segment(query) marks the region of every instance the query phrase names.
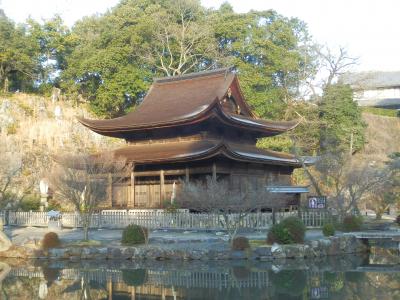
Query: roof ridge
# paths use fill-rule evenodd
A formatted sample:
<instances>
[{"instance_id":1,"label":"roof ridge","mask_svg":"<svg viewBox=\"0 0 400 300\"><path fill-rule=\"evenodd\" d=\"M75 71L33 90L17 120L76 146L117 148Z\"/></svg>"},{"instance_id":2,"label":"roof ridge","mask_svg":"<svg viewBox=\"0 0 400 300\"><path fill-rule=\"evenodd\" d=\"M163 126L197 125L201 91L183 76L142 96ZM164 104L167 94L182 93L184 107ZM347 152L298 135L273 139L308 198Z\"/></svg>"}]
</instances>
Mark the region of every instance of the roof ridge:
<instances>
[{"instance_id":1,"label":"roof ridge","mask_svg":"<svg viewBox=\"0 0 400 300\"><path fill-rule=\"evenodd\" d=\"M202 71L198 72L194 72L186 74L174 76L166 77L155 78L153 79L153 83L162 83L179 81L183 80L187 80L195 78L202 77L210 76L219 74L224 73L228 74L232 71L234 67L230 66L231 67L227 67L210 70Z\"/></svg>"}]
</instances>

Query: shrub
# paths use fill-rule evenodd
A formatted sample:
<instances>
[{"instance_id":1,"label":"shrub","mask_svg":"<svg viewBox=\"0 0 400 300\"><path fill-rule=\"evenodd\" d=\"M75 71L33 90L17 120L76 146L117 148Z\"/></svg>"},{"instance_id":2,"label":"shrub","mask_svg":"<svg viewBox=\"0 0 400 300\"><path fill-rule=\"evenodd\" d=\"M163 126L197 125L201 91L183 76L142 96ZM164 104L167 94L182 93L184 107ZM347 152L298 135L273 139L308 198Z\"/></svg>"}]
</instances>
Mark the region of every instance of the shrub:
<instances>
[{"instance_id":1,"label":"shrub","mask_svg":"<svg viewBox=\"0 0 400 300\"><path fill-rule=\"evenodd\" d=\"M342 227L343 231L347 232L354 231L359 231L361 227L363 221L361 216L347 215L349 216L345 216L342 223Z\"/></svg>"},{"instance_id":2,"label":"shrub","mask_svg":"<svg viewBox=\"0 0 400 300\"><path fill-rule=\"evenodd\" d=\"M335 228L333 224L329 223L323 225L322 231L325 237L326 236L331 236L335 235Z\"/></svg>"},{"instance_id":3,"label":"shrub","mask_svg":"<svg viewBox=\"0 0 400 300\"><path fill-rule=\"evenodd\" d=\"M303 243L305 234L306 228L303 222L298 217L289 217L283 220L278 224L273 225L267 236L267 242L271 244L273 243L286 244L299 243Z\"/></svg>"},{"instance_id":4,"label":"shrub","mask_svg":"<svg viewBox=\"0 0 400 300\"><path fill-rule=\"evenodd\" d=\"M180 207L179 206L176 202L172 203L171 202L170 200L164 200L162 204L162 206L168 214L169 213L176 213Z\"/></svg>"},{"instance_id":5,"label":"shrub","mask_svg":"<svg viewBox=\"0 0 400 300\"><path fill-rule=\"evenodd\" d=\"M38 211L40 207L40 197L37 195L35 195L31 194L33 195L28 195L20 202L19 206L21 210L26 211L30 211L30 210L34 211Z\"/></svg>"},{"instance_id":6,"label":"shrub","mask_svg":"<svg viewBox=\"0 0 400 300\"><path fill-rule=\"evenodd\" d=\"M142 244L147 242L148 235L148 231L147 228L138 225L132 224L126 227L123 231L122 235L122 239L121 241L123 245L129 245Z\"/></svg>"},{"instance_id":7,"label":"shrub","mask_svg":"<svg viewBox=\"0 0 400 300\"><path fill-rule=\"evenodd\" d=\"M49 233L46 233L42 240L41 246L42 244L42 249L47 250L47 249L59 247L61 244L61 243L57 234L58 233L51 232L47 232Z\"/></svg>"},{"instance_id":8,"label":"shrub","mask_svg":"<svg viewBox=\"0 0 400 300\"><path fill-rule=\"evenodd\" d=\"M232 250L237 250L242 251L250 248L249 240L245 237L240 236L235 238L232 241Z\"/></svg>"}]
</instances>

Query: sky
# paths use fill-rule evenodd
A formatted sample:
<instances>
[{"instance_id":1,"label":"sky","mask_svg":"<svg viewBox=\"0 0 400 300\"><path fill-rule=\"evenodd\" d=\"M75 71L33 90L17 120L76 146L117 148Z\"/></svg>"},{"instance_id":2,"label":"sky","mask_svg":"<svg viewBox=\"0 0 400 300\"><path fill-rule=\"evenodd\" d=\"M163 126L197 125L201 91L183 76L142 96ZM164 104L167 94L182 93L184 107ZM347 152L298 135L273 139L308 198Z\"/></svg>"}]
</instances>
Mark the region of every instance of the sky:
<instances>
[{"instance_id":1,"label":"sky","mask_svg":"<svg viewBox=\"0 0 400 300\"><path fill-rule=\"evenodd\" d=\"M343 46L347 48L350 55L354 57L359 57L359 64L352 71L380 70L387 71L400 71L400 27L396 21L399 17L400 7L400 0L282 0L228 0L236 12L246 12L250 10L262 10L273 9L286 17L296 17L306 22L310 32L316 42L334 49ZM85 16L103 12L117 4L120 0L0 0L0 6L5 12L7 16L17 22L23 22L29 15L37 20L50 17L57 13L61 15L68 25L72 26L75 21ZM200 0L204 6L217 8L225 0Z\"/></svg>"}]
</instances>

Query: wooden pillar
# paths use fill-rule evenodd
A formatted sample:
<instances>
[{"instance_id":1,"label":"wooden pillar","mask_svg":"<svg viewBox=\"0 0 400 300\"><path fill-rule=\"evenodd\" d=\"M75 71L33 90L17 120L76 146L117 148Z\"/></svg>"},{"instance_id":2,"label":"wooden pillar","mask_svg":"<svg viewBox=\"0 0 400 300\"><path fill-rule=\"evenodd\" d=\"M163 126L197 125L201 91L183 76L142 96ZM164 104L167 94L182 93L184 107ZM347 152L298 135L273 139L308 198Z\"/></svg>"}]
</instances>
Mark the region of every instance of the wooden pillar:
<instances>
[{"instance_id":1,"label":"wooden pillar","mask_svg":"<svg viewBox=\"0 0 400 300\"><path fill-rule=\"evenodd\" d=\"M131 189L130 198L130 202L129 206L134 207L135 207L135 174L132 168L131 175Z\"/></svg>"},{"instance_id":2,"label":"wooden pillar","mask_svg":"<svg viewBox=\"0 0 400 300\"><path fill-rule=\"evenodd\" d=\"M185 172L185 182L188 183L189 181L189 169L186 165Z\"/></svg>"},{"instance_id":3,"label":"wooden pillar","mask_svg":"<svg viewBox=\"0 0 400 300\"><path fill-rule=\"evenodd\" d=\"M215 181L217 180L217 169L215 161L212 166L212 180Z\"/></svg>"},{"instance_id":4,"label":"wooden pillar","mask_svg":"<svg viewBox=\"0 0 400 300\"><path fill-rule=\"evenodd\" d=\"M161 207L161 203L165 200L165 185L164 170L161 170L160 173L160 205Z\"/></svg>"},{"instance_id":5,"label":"wooden pillar","mask_svg":"<svg viewBox=\"0 0 400 300\"><path fill-rule=\"evenodd\" d=\"M112 192L113 194L112 181L112 175L110 172L108 175L108 189L109 191L108 200L111 207L113 206L112 198L113 198Z\"/></svg>"}]
</instances>

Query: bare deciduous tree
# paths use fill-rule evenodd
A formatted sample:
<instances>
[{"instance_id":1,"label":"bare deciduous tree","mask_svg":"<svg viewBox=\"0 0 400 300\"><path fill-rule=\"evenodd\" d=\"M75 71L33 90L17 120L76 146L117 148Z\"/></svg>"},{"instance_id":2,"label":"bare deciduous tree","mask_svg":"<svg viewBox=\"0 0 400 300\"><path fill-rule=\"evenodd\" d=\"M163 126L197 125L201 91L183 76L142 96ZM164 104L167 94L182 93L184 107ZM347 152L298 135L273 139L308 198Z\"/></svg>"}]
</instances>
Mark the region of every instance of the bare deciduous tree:
<instances>
[{"instance_id":1,"label":"bare deciduous tree","mask_svg":"<svg viewBox=\"0 0 400 300\"><path fill-rule=\"evenodd\" d=\"M388 179L387 172L363 162L356 161L347 152L330 152L324 154L316 164L316 169L319 171L320 179L331 196L333 206L334 204L342 216L350 212L354 212L359 213L359 207L360 201L364 200L368 195L372 191L385 183Z\"/></svg>"},{"instance_id":2,"label":"bare deciduous tree","mask_svg":"<svg viewBox=\"0 0 400 300\"><path fill-rule=\"evenodd\" d=\"M317 59L317 72L310 74L306 77L305 84L308 88L314 98L317 99L320 97L318 91L322 91L324 90L336 82L337 79L343 74L347 72L354 66L358 64L359 58L351 56L348 51L345 47L341 46L336 51L326 46L316 46L314 51L315 51Z\"/></svg>"},{"instance_id":3,"label":"bare deciduous tree","mask_svg":"<svg viewBox=\"0 0 400 300\"><path fill-rule=\"evenodd\" d=\"M177 200L181 207L189 208L199 212L217 215L222 228L226 230L231 241L234 239L238 231L242 226L244 218L250 213L257 211L263 208L280 208L286 204L278 198L277 195L269 192L265 188L261 189L256 189L243 193L231 188L228 182L223 180L214 180L210 177L207 177L206 182L194 182L184 183L182 189L178 195Z\"/></svg>"},{"instance_id":4,"label":"bare deciduous tree","mask_svg":"<svg viewBox=\"0 0 400 300\"><path fill-rule=\"evenodd\" d=\"M357 64L359 59L355 57L350 56L346 48L341 45L336 53L327 47L320 48L319 54L321 58L321 64L324 69L327 70L328 74L327 78L323 82L323 89L332 85L333 81L346 72L351 67Z\"/></svg>"},{"instance_id":5,"label":"bare deciduous tree","mask_svg":"<svg viewBox=\"0 0 400 300\"><path fill-rule=\"evenodd\" d=\"M56 194L60 195L62 200L72 204L80 215L84 232L84 240L88 240L88 232L93 213L105 199L107 192L107 187L111 184L123 179L126 174L127 166L125 160L116 158L109 154L105 154L100 156L83 155L70 157L56 158L59 164L55 169L52 176L51 185L55 190Z\"/></svg>"},{"instance_id":6,"label":"bare deciduous tree","mask_svg":"<svg viewBox=\"0 0 400 300\"><path fill-rule=\"evenodd\" d=\"M2 139L0 142L0 153L2 153L2 157L0 161L0 206L12 205L16 205L23 199L27 192L31 190L34 184L34 182L31 177L26 178L24 171L34 172L32 170L28 170L33 168L32 163L32 157L22 152L13 141Z\"/></svg>"},{"instance_id":7,"label":"bare deciduous tree","mask_svg":"<svg viewBox=\"0 0 400 300\"><path fill-rule=\"evenodd\" d=\"M150 55L144 57L152 62L161 71L167 76L174 76L184 74L195 69L201 65L201 69L207 69L212 67L208 58L217 54L217 52L212 41L212 29L205 22L202 10L196 1L183 1L179 0L173 2L174 11L170 14L157 16L163 22L159 22L157 28L154 38L158 47L155 47Z\"/></svg>"}]
</instances>

